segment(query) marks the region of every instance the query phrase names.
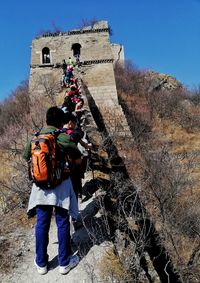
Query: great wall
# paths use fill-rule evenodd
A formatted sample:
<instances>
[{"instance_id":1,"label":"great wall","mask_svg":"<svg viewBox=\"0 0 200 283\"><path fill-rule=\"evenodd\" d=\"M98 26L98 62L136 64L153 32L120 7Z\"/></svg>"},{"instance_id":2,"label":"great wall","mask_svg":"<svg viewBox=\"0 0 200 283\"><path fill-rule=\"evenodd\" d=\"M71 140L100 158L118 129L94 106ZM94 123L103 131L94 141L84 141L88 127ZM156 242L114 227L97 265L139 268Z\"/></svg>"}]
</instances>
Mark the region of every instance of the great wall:
<instances>
[{"instance_id":1,"label":"great wall","mask_svg":"<svg viewBox=\"0 0 200 283\"><path fill-rule=\"evenodd\" d=\"M62 60L69 57L73 58L74 51L73 46L77 45L80 49L80 56L81 66L77 74L82 83L85 93L93 99L100 112L103 116L106 129L111 137L113 137L119 144L123 143L124 137L126 137L127 145L134 141L133 140L127 121L118 100L113 67L116 62L124 63L124 49L122 45L118 44L110 44L109 27L107 21L100 21L92 26L86 27L81 30L76 30L66 33L45 34L37 38L33 39L32 45L30 71L30 79L29 84L32 93L38 95L38 93L42 92L41 85L41 77L48 77L50 78L59 84L62 72L61 65ZM49 63L44 63L44 49L49 53L50 59ZM126 155L121 148L120 156L126 161L129 162L124 156Z\"/></svg>"},{"instance_id":2,"label":"great wall","mask_svg":"<svg viewBox=\"0 0 200 283\"><path fill-rule=\"evenodd\" d=\"M91 26L80 29L62 33L48 33L33 39L31 53L30 76L29 86L33 95L42 95L41 77L46 77L50 80L57 82L55 90L60 96L64 96L59 87L62 73L61 64L62 60L69 57L74 58L74 53L79 52L81 65L76 70L76 74L81 82L82 86L82 90L94 119L97 125L105 139L109 140L107 147L107 151L111 156L115 151L114 158L110 158L111 165L119 172L125 172L126 177L130 178L135 185L137 182L137 177L139 173L139 166L134 166L134 162L140 160L140 157L127 121L122 109L119 103L118 98L114 73L114 64L118 62L123 65L124 63L124 49L122 45L118 44L110 44L109 27L107 21L100 21ZM146 248L153 262L154 267L159 276L161 282L180 282L178 275L174 272L164 247L158 246L156 239L158 236L149 220L146 220L145 226L149 227L149 236L152 246L151 248ZM140 221L136 221L137 226L144 226L144 220ZM46 62L44 56L48 55L49 60ZM132 149L127 155L127 147ZM138 198L139 207L141 206ZM139 208L137 213L141 212ZM134 191L134 184L132 188Z\"/></svg>"},{"instance_id":3,"label":"great wall","mask_svg":"<svg viewBox=\"0 0 200 283\"><path fill-rule=\"evenodd\" d=\"M166 249L163 245L159 234L156 230L146 209L140 199L140 189L139 176L143 173L142 160L122 107L119 103L113 66L117 63L124 64L124 47L119 44L110 43L110 29L107 21L101 21L89 26L67 32L46 33L33 39L31 49L31 57L29 87L32 99L36 98L43 99L44 88L51 82L52 90L58 104L62 102L66 90L61 88L62 66L62 59L73 58L77 51L80 55L80 64L74 68L74 72L80 83L88 115L86 119L88 123L85 128L89 139L96 140L96 145L98 149L98 142L102 143L106 153L105 161L101 156L110 180L99 184L108 191L108 195L103 195L106 213L112 215L108 228L112 242L103 242L104 239L98 239L98 233L103 230L103 218L96 201L102 197L92 187L91 198L80 205L80 209L85 218L83 227L76 231L73 240L82 253L81 263L66 276L61 278L55 269L59 266L56 260L57 250L55 245L57 241L55 224L53 221L50 233L51 242L50 255L55 255L51 261L51 270L47 275L41 278L33 268L34 246L34 234L33 230L17 232L17 236L13 234L19 246L16 252L19 265L13 272L6 277L2 277L3 283L14 282L58 282L82 283L100 282L99 271L99 262L106 258L107 250L114 249L112 244L119 239L119 244L131 240L135 249L135 254L131 253L125 256L133 256L138 274L138 282L152 283L169 282L181 282L180 276L176 271ZM98 187L99 178L95 181L96 173L95 169L86 176L85 182ZM122 223L117 223L118 215L117 203L123 202L123 212L121 218ZM118 200L109 191L114 184L121 192ZM137 282L132 278L127 281L115 281L114 277L104 282ZM140 246L137 251L137 244L142 245L142 251L140 254ZM114 243L121 253L120 246ZM126 191L123 191L123 186L126 186ZM105 262L102 268L106 269ZM24 258L20 261L22 254ZM19 239L23 237L23 242Z\"/></svg>"}]
</instances>

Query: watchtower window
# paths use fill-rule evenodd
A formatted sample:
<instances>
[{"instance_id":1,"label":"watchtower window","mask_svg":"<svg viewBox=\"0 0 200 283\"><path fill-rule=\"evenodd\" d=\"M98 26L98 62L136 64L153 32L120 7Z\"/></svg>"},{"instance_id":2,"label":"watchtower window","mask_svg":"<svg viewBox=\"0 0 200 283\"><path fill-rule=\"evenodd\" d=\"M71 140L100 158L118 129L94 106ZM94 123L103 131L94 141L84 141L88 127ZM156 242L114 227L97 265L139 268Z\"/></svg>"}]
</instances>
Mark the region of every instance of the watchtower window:
<instances>
[{"instance_id":1,"label":"watchtower window","mask_svg":"<svg viewBox=\"0 0 200 283\"><path fill-rule=\"evenodd\" d=\"M81 46L79 43L75 43L73 44L71 49L73 50L73 56L75 56L76 58L77 55L80 56L80 52Z\"/></svg>"},{"instance_id":2,"label":"watchtower window","mask_svg":"<svg viewBox=\"0 0 200 283\"><path fill-rule=\"evenodd\" d=\"M44 47L42 50L42 63L45 64L49 64L50 62L50 51L48 47Z\"/></svg>"}]
</instances>

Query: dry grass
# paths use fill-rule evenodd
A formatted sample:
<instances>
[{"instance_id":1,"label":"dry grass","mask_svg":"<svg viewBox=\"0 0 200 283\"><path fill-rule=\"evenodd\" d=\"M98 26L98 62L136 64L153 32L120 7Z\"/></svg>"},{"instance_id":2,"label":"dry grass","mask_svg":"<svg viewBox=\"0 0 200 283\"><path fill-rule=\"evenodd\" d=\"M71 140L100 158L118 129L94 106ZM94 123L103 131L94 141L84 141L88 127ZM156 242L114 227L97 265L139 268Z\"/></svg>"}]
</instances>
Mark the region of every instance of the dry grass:
<instances>
[{"instance_id":1,"label":"dry grass","mask_svg":"<svg viewBox=\"0 0 200 283\"><path fill-rule=\"evenodd\" d=\"M180 160L180 167L186 165L190 166L190 174L188 177L191 181L190 191L188 193L192 192L190 197L194 197L200 196L199 188L200 174L200 154L199 150L200 146L200 132L199 130L195 132L194 131L189 133L188 131L170 120L163 120L156 117L152 131L158 138L162 143L166 143L170 145L170 153L176 156L181 155L187 157ZM184 172L187 174L189 172ZM187 195L184 197L187 198Z\"/></svg>"},{"instance_id":2,"label":"dry grass","mask_svg":"<svg viewBox=\"0 0 200 283\"><path fill-rule=\"evenodd\" d=\"M190 153L198 151L200 146L200 132L199 130L191 133L189 133L183 128L179 125L178 125L171 120L164 120L157 117L154 121L152 131L156 134L160 136L160 140L166 143L166 142L171 143L173 153L177 154L184 153Z\"/></svg>"},{"instance_id":3,"label":"dry grass","mask_svg":"<svg viewBox=\"0 0 200 283\"><path fill-rule=\"evenodd\" d=\"M2 150L0 150L0 156L1 164L3 164L3 165L0 171L0 180L7 180L10 175L11 177L12 171L12 167L10 165L10 153Z\"/></svg>"},{"instance_id":4,"label":"dry grass","mask_svg":"<svg viewBox=\"0 0 200 283\"><path fill-rule=\"evenodd\" d=\"M102 277L103 282L132 282L133 279L131 274L126 269L125 261L126 263L128 256L128 250L124 250L121 254L119 258L116 254L112 248L110 248L106 253L102 259L99 265L100 273L101 279Z\"/></svg>"},{"instance_id":5,"label":"dry grass","mask_svg":"<svg viewBox=\"0 0 200 283\"><path fill-rule=\"evenodd\" d=\"M188 266L188 263L199 244L200 228L199 217L200 219L200 208L199 204L200 198L199 184L200 178L200 153L199 149L200 143L200 105L198 102L194 104L190 92L188 96L187 90L181 88L170 93L169 91L158 91L148 92L148 86L145 91L145 81L142 87L139 84L142 74L132 69L133 81L126 84L126 89L124 89L123 79L129 77L130 70L121 70L117 73L118 89L120 99L138 146L139 152L143 158L144 179L139 179L140 189L140 195L146 207L170 254L176 267L188 282L198 282L198 273L197 260L199 251L196 252L196 258L192 265ZM134 85L140 86L138 90ZM142 162L141 158L138 163Z\"/></svg>"}]
</instances>

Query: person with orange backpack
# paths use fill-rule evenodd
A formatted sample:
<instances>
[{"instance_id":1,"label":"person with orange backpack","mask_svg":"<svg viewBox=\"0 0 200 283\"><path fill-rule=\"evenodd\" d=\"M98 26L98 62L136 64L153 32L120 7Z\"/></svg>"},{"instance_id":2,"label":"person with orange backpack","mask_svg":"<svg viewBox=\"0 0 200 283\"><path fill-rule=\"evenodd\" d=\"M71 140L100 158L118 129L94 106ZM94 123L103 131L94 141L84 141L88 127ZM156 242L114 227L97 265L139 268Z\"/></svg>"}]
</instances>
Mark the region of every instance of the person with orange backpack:
<instances>
[{"instance_id":1,"label":"person with orange backpack","mask_svg":"<svg viewBox=\"0 0 200 283\"><path fill-rule=\"evenodd\" d=\"M78 208L76 198L68 172L68 168L66 168L66 159L75 164L81 164L81 154L76 145L70 141L70 136L59 130L63 125L64 113L59 107L50 107L46 114L46 120L47 126L34 136L30 138L25 147L23 157L30 165L30 174L33 184L28 206L28 215L37 213L37 220L35 228L36 246L36 251L35 264L39 274L46 274L48 271L48 255L47 251L48 243L48 237L52 214L54 208L58 234L58 252L59 270L61 274L65 274L78 264L79 260L78 256L71 256L70 237L70 230L69 215L76 219L78 215Z\"/></svg>"}]
</instances>

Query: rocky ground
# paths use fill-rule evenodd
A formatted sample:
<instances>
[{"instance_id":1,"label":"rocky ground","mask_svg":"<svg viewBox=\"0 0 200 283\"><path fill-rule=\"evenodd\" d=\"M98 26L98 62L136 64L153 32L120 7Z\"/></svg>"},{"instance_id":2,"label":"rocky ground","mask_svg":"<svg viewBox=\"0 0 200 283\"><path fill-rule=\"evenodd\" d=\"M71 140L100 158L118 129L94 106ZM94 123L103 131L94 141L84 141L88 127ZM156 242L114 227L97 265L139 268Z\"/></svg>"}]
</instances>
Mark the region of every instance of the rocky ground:
<instances>
[{"instance_id":1,"label":"rocky ground","mask_svg":"<svg viewBox=\"0 0 200 283\"><path fill-rule=\"evenodd\" d=\"M80 203L80 218L75 230L71 224L72 242L73 252L76 253L80 256L80 261L78 265L66 275L62 275L59 273L59 269L57 257L58 243L57 241L56 226L54 218L52 220L49 240L48 253L50 258L49 265L49 272L45 275L39 275L33 263L35 255L34 230L34 226L29 230L22 228L15 232L15 236L18 240L19 248L16 255L17 266L8 273L6 274L1 274L1 283L27 282L36 283L41 282L45 283L62 282L78 283L91 282L102 282L99 273L98 264L103 256L107 248L111 247L111 243L107 242L100 231L99 228L101 224L101 216L98 210L97 197L98 191L93 195L87 195L83 198L83 202ZM93 177L91 172L87 172L85 180L85 188L87 191L87 184L89 184Z\"/></svg>"}]
</instances>

